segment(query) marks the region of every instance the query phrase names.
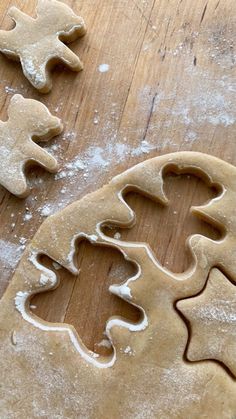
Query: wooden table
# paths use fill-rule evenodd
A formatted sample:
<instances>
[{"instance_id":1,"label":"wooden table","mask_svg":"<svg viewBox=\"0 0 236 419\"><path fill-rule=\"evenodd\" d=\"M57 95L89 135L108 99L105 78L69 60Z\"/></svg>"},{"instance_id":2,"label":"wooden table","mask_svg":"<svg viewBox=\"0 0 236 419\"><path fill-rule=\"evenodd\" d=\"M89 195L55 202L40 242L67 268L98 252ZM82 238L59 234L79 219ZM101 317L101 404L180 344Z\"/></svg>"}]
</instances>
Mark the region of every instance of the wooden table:
<instances>
[{"instance_id":1,"label":"wooden table","mask_svg":"<svg viewBox=\"0 0 236 419\"><path fill-rule=\"evenodd\" d=\"M43 221L45 217L103 185L115 175L143 160L166 153L181 150L192 150L210 153L236 165L235 138L234 126L236 113L235 102L235 0L88 0L74 1L68 0L68 4L85 19L89 31L84 38L72 44L71 48L79 54L84 63L84 71L79 74L57 68L53 75L53 91L47 95L38 94L24 78L19 64L0 56L0 119L6 119L9 100L17 92L45 103L53 113L64 121L65 132L46 146L59 160L61 165L60 173L54 176L37 167L28 171L33 193L23 201L14 197L1 188L0 193L1 224L0 229L0 295L4 292L25 247ZM109 284L122 282L133 273L134 267L123 259L118 251L97 247L85 242L78 246L78 266L82 269L78 279L62 269L56 269L61 284L55 291L36 296L32 302L35 313L48 321L67 322L73 324L88 347L102 353L109 350L102 341L105 322L110 316L119 314L134 320L140 315L134 308L108 293ZM203 181L187 174L179 176L168 174L165 183L170 205L167 209L138 194L130 193L126 200L136 212L137 220L135 227L129 230L108 230L108 234L120 233L124 239L148 242L162 264L175 271L182 272L192 262L184 245L187 237L196 232L215 238L221 233L190 214L189 209L193 204L200 204L214 195L215 191L209 189ZM35 0L2 0L0 4L1 28L11 28L11 21L5 15L10 5L14 4L32 16L35 12ZM43 260L53 268L51 261Z\"/></svg>"}]
</instances>

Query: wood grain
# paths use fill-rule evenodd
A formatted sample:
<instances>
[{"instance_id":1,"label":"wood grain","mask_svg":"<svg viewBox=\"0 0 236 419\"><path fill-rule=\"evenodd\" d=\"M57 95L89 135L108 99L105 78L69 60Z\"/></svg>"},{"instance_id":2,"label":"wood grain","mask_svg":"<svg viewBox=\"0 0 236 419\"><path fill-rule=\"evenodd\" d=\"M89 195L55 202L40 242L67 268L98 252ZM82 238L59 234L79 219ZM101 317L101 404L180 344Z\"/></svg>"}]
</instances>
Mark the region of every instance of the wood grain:
<instances>
[{"instance_id":1,"label":"wood grain","mask_svg":"<svg viewBox=\"0 0 236 419\"><path fill-rule=\"evenodd\" d=\"M4 292L26 243L31 239L44 219L42 215L59 209L101 186L118 173L145 159L169 152L183 150L193 150L213 154L236 165L234 125L235 121L235 2L231 0L178 0L82 0L66 2L79 14L84 17L88 27L88 33L84 38L72 44L71 48L79 54L84 63L84 71L78 74L73 73L58 66L53 73L53 91L48 95L41 95L31 88L23 76L19 65L0 55L0 118L5 119L10 98L15 92L40 100L48 106L52 113L62 118L65 125L65 133L50 143L49 149L61 162L61 175L56 178L39 168L29 169L29 178L32 185L32 194L24 201L9 195L4 189L0 188L0 213L1 217L0 234L0 296ZM56 290L36 296L32 304L37 306L35 313L49 321L65 321L73 324L88 347L104 353L104 348L97 345L102 339L105 322L112 315L118 314L136 321L140 313L108 293L109 284L121 282L133 273L134 267L125 262L119 252L82 243L78 247L78 265L82 272L77 279L61 269L56 271L61 282ZM201 204L218 192L208 189L204 182L191 176L178 176L168 175L165 184L170 203L169 208L162 208L148 199L134 193L125 198L136 213L138 223L130 230L105 229L108 234L121 233L124 239L147 241L161 263L177 272L182 272L191 262L183 244L189 235L196 232L218 239L221 233L190 215L189 208L194 204ZM11 22L6 16L7 9L14 4L31 15L35 14L35 1L12 1L2 0L0 4L0 22L2 28L11 28ZM105 74L98 71L101 64L107 64L111 67ZM83 169L77 170L74 161L84 164Z\"/></svg>"}]
</instances>

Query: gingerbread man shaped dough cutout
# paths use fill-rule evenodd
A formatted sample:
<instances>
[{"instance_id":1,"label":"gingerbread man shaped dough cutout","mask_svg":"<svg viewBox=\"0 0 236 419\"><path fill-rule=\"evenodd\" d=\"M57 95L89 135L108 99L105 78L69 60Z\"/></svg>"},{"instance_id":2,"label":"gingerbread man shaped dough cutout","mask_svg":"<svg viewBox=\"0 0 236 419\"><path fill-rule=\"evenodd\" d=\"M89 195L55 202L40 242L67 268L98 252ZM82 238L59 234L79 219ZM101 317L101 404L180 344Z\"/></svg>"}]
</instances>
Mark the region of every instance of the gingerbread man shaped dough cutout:
<instances>
[{"instance_id":1,"label":"gingerbread man shaped dough cutout","mask_svg":"<svg viewBox=\"0 0 236 419\"><path fill-rule=\"evenodd\" d=\"M56 117L52 116L46 106L36 100L30 99L26 99L22 96L18 94L12 97L8 110L8 119L6 122L0 121L0 156L1 160L0 171L0 184L13 194L19 197L24 197L28 195L29 191L24 171L26 166L33 162L37 163L50 172L55 173L58 169L57 160L41 147L34 142L37 141L44 141L48 140L62 132L63 127L60 120Z\"/></svg>"},{"instance_id":2,"label":"gingerbread man shaped dough cutout","mask_svg":"<svg viewBox=\"0 0 236 419\"><path fill-rule=\"evenodd\" d=\"M110 183L97 191L90 194L50 217L42 224L31 243L27 248L0 303L0 364L1 376L0 399L0 416L15 419L36 418L42 416L49 418L94 419L112 418L117 419L162 419L196 419L203 418L228 419L236 416L236 393L235 370L230 372L214 359L192 362L184 356L191 331L176 307L176 303L202 293L206 296L204 303L210 304L207 282L210 273L217 267L227 278L221 277L209 285L219 288L217 292L209 290L218 300L222 291L222 298L235 302L234 285L236 281L236 223L235 212L236 190L236 168L221 160L205 154L190 152L181 152L162 156L145 161L112 179ZM87 349L72 326L64 323L49 323L39 318L31 311L30 300L32 295L54 289L57 283L57 274L44 265L39 255L43 254L78 276L78 268L75 262L75 243L85 238L95 245L115 247L128 260L135 264L137 273L123 284L110 286L110 292L139 308L142 315L137 324L118 317L109 318L106 325L106 334L113 348L113 354L103 357ZM169 205L163 187L163 176L168 170L172 172L196 174L211 186L217 186L218 196L201 206L192 208L193 214L216 226L221 227L224 234L219 240L212 240L198 233L189 237L187 244L192 255L192 263L184 273L176 274L161 265L148 244L108 237L104 232L103 225L132 228L136 216L125 201L125 194L131 190L138 191L164 205ZM229 311L224 311L224 304L218 307L223 310L222 317L236 315L236 308L234 303ZM194 303L192 298L186 314L189 318ZM229 352L227 358L232 357L235 353ZM233 284L227 283L229 277ZM218 338L222 341L222 333Z\"/></svg>"},{"instance_id":3,"label":"gingerbread man shaped dough cutout","mask_svg":"<svg viewBox=\"0 0 236 419\"><path fill-rule=\"evenodd\" d=\"M52 87L52 83L49 70L52 66L58 62L62 62L73 71L80 71L83 67L79 57L72 52L63 42L69 43L84 35L86 31L85 24L82 18L76 15L70 7L56 0L38 0L37 15L36 19L25 14L15 7L9 9L8 14L15 22L15 27L9 31L0 31L0 51L12 59L20 60L24 74L31 84L42 93L46 93L50 91Z\"/></svg>"}]
</instances>

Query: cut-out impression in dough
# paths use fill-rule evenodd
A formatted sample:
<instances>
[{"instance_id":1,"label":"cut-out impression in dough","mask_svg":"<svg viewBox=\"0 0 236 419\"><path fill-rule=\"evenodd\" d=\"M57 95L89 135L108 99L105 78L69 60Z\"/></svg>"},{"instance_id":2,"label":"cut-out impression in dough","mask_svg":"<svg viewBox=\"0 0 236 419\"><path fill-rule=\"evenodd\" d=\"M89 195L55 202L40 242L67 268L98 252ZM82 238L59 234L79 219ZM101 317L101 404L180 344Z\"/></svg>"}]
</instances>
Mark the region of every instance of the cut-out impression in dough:
<instances>
[{"instance_id":1,"label":"cut-out impression in dough","mask_svg":"<svg viewBox=\"0 0 236 419\"><path fill-rule=\"evenodd\" d=\"M113 316L120 316L132 322L139 322L141 314L139 310L125 301L110 293L109 292L109 286L115 283L123 283L131 276L135 275L137 271L131 262L127 261L118 249L105 246L100 246L85 239L76 244L76 250L75 259L79 272L79 276L73 275L68 270L64 269L45 256L40 257L40 263L55 271L58 279L58 287L47 292L35 295L31 300L31 307L33 307L33 312L39 317L49 322L60 322L62 318L64 323L68 323L73 325L82 339L85 345L91 350L102 355L108 355L113 351L110 343L104 335L104 331L107 319ZM81 303L79 296L83 296ZM55 310L49 308L54 306ZM101 299L101 289L103 291Z\"/></svg>"},{"instance_id":2,"label":"cut-out impression in dough","mask_svg":"<svg viewBox=\"0 0 236 419\"><path fill-rule=\"evenodd\" d=\"M236 413L236 383L231 373L218 362L211 360L191 362L185 357L189 334L187 325L175 307L177 301L186 299L202 292L210 272L215 266L228 274L232 281L236 281L236 222L234 213L236 174L236 168L217 158L199 153L181 152L162 156L143 162L111 180L109 184L97 191L88 195L47 219L42 225L26 250L0 303L0 360L1 376L0 399L0 416L14 418L37 417L43 413L47 417L90 418L199 418L203 417L220 419L234 417ZM49 323L38 318L30 309L30 296L54 288L57 281L56 274L42 264L40 255L46 255L72 273L78 273L74 261L75 243L85 238L94 243L118 248L126 258L137 266L137 274L121 285L110 285L110 292L139 308L142 314L140 321L136 324L114 317L107 321L106 334L113 348L112 356L98 356L87 349L72 326L62 323ZM204 178L210 186L219 185L221 191L218 196L200 207L191 208L194 214L221 228L224 233L222 240L213 240L200 235L193 235L187 240L194 261L188 270L181 274L176 274L162 267L146 243L126 242L106 236L102 231L102 225L111 224L131 228L136 216L122 198L126 190L137 190L168 206L168 200L163 191L163 174L171 165L181 173L193 173Z\"/></svg>"},{"instance_id":3,"label":"cut-out impression in dough","mask_svg":"<svg viewBox=\"0 0 236 419\"><path fill-rule=\"evenodd\" d=\"M62 62L73 71L80 71L83 67L79 57L70 50L65 44L71 42L84 35L86 31L85 24L82 18L76 15L68 5L56 0L38 0L37 15L35 19L25 14L15 7L9 8L8 15L15 21L15 27L9 31L0 30L0 51L10 58L20 60L24 74L31 84L42 93L46 93L50 91L52 87L52 83L49 69L58 62Z\"/></svg>"},{"instance_id":4,"label":"cut-out impression in dough","mask_svg":"<svg viewBox=\"0 0 236 419\"><path fill-rule=\"evenodd\" d=\"M189 322L190 328L190 342L187 354L187 358L192 361L196 361L209 359L213 359L223 363L232 373L236 378L236 362L235 358L236 350L236 284L234 285L228 280L226 276L217 269L213 269L210 273L205 289L200 295L178 302L177 307L183 314Z\"/></svg>"},{"instance_id":5,"label":"cut-out impression in dough","mask_svg":"<svg viewBox=\"0 0 236 419\"><path fill-rule=\"evenodd\" d=\"M40 102L32 99L26 99L22 96L18 94L12 97L8 110L8 119L6 122L0 121L0 156L1 160L0 171L0 184L10 191L13 194L19 197L23 197L27 196L29 192L24 171L27 165L31 163L37 163L50 172L53 173L58 170L57 160L41 147L34 142L37 141L44 141L48 140L62 132L63 127L60 120L56 117L52 116L47 107Z\"/></svg>"},{"instance_id":6,"label":"cut-out impression in dough","mask_svg":"<svg viewBox=\"0 0 236 419\"><path fill-rule=\"evenodd\" d=\"M169 172L164 175L164 191L168 199L168 206L156 202L143 194L139 191L132 191L123 195L125 201L135 213L135 224L131 229L123 228L118 228L110 224L103 229L104 234L114 238L115 233L118 238L123 241L132 241L147 242L155 256L163 266L176 273L181 273L187 269L192 262L192 256L186 243L187 238L191 235L196 234L204 235L213 240L219 240L222 236L222 231L203 220L198 218L191 213L190 206L198 206L211 199L217 196L221 192L213 188L209 187L205 181L194 175L188 174L174 174Z\"/></svg>"}]
</instances>

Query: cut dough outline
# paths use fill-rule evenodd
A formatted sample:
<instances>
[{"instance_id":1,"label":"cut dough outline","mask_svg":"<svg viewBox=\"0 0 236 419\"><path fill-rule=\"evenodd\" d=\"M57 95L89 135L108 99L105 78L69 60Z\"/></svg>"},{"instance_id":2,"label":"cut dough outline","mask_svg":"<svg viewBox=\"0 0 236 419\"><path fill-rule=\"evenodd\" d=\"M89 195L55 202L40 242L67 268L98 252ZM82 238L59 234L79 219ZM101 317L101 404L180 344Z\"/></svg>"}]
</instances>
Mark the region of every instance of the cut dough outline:
<instances>
[{"instance_id":1,"label":"cut dough outline","mask_svg":"<svg viewBox=\"0 0 236 419\"><path fill-rule=\"evenodd\" d=\"M98 368L109 368L113 366L116 360L116 349L113 343L111 334L110 332L111 328L116 326L125 328L131 331L142 331L148 326L148 322L146 314L143 308L137 305L130 300L131 304L138 308L143 315L143 319L138 323L131 323L121 318L111 318L106 322L105 333L113 349L113 354L109 357L101 357L101 361L97 361L98 355L94 352L87 349L81 340L78 334L72 325L65 323L61 327L61 323L48 323L34 314L30 309L29 301L35 293L30 294L30 293L19 291L15 297L15 306L22 316L24 320L43 331L55 331L68 333L71 342L84 360ZM50 280L46 285L53 285L47 289L51 291L57 282L56 274L51 270L39 263L37 259L39 255L32 255L28 258L35 266L39 270L44 271L45 275L49 276ZM134 276L129 278L123 285L128 288L128 284L132 281L134 281L140 277L141 269L138 265L138 271ZM94 242L90 238L90 237L83 234L79 238L85 238L92 243ZM128 259L119 248L125 259L136 264L134 261ZM113 295L118 295L115 291ZM122 298L121 293L119 296Z\"/></svg>"}]
</instances>

